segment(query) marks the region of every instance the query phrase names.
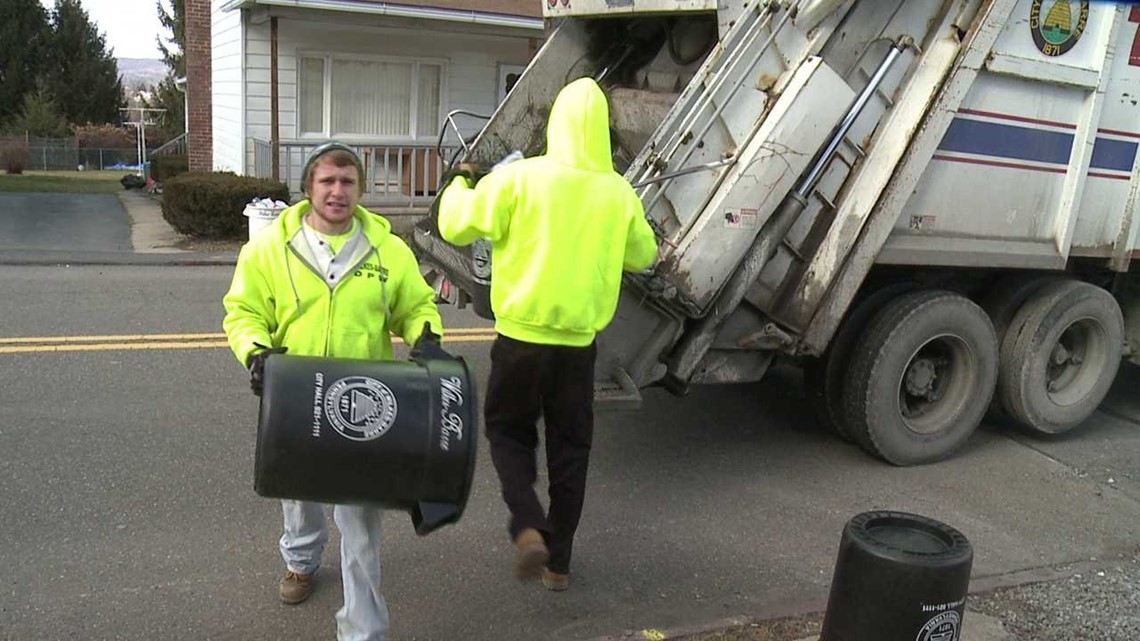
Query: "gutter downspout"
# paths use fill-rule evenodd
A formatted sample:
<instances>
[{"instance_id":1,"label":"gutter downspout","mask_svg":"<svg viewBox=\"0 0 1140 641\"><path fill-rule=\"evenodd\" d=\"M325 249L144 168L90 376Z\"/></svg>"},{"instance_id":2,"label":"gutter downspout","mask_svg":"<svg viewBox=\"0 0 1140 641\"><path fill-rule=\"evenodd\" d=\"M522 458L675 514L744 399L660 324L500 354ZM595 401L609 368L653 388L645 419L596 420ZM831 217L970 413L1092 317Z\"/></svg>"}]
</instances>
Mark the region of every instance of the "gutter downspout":
<instances>
[{"instance_id":1,"label":"gutter downspout","mask_svg":"<svg viewBox=\"0 0 1140 641\"><path fill-rule=\"evenodd\" d=\"M175 77L174 84L177 90L183 95L184 107L184 130L183 134L188 136L189 130L189 117L188 94L186 88L187 81L185 76Z\"/></svg>"}]
</instances>

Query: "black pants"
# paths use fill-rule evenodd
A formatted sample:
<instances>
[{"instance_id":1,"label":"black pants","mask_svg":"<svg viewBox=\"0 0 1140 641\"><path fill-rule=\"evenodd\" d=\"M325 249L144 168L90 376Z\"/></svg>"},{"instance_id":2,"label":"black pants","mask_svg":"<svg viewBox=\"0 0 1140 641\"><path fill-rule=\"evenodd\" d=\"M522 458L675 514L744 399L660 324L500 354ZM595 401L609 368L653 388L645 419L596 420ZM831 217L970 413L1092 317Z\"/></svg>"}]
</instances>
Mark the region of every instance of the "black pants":
<instances>
[{"instance_id":1,"label":"black pants","mask_svg":"<svg viewBox=\"0 0 1140 641\"><path fill-rule=\"evenodd\" d=\"M548 566L552 572L568 573L574 536L582 512L593 428L593 371L596 354L596 344L580 348L526 343L499 335L491 348L492 363L485 406L486 428L493 462L501 482L503 497L511 514L509 529L512 541L524 529L533 528L543 533L551 554ZM545 514L535 491L536 472L537 422L541 415L544 419L549 486L549 511Z\"/></svg>"}]
</instances>

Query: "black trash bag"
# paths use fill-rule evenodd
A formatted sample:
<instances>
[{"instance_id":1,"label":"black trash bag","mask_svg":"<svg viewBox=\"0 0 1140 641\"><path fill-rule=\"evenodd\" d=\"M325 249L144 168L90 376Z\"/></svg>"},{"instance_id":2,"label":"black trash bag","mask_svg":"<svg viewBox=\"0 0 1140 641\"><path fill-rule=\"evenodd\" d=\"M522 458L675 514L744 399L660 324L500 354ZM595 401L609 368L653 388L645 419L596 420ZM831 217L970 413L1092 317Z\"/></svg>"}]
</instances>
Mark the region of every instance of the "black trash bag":
<instances>
[{"instance_id":1,"label":"black trash bag","mask_svg":"<svg viewBox=\"0 0 1140 641\"><path fill-rule=\"evenodd\" d=\"M143 189L146 185L146 181L142 176L135 174L129 174L124 176L119 180L124 189L128 190L133 189Z\"/></svg>"}]
</instances>

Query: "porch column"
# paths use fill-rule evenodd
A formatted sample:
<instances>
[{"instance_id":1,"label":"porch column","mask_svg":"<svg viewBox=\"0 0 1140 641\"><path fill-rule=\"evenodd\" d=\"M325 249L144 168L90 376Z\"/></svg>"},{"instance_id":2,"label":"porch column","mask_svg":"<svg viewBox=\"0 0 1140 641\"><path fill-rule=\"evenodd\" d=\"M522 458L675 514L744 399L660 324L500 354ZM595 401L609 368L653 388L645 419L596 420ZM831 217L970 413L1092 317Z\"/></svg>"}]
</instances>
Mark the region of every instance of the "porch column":
<instances>
[{"instance_id":1,"label":"porch column","mask_svg":"<svg viewBox=\"0 0 1140 641\"><path fill-rule=\"evenodd\" d=\"M271 31L271 49L270 70L271 92L271 134L272 180L280 181L280 147L279 126L280 122L279 105L278 56L278 17L271 17L270 21Z\"/></svg>"}]
</instances>

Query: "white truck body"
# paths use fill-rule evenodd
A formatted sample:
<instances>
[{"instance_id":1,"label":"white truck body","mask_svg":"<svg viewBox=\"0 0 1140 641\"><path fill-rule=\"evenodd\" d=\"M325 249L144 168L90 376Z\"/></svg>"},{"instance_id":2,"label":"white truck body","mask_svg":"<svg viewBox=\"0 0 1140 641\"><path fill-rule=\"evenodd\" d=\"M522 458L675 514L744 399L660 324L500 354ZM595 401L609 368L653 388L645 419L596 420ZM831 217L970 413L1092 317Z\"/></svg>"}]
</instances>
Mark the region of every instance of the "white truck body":
<instances>
[{"instance_id":1,"label":"white truck body","mask_svg":"<svg viewBox=\"0 0 1140 641\"><path fill-rule=\"evenodd\" d=\"M995 386L1009 416L1039 431L1066 429L1093 410L1112 380L1121 355L1133 356L1140 310L1128 270L1138 247L1136 211L1140 187L1140 9L1121 3L1053 0L804 0L743 3L699 0L548 0L544 6L556 29L466 154L466 160L490 165L514 149L541 154L546 113L558 90L575 76L592 75L610 92L616 165L636 187L663 248L664 260L650 272L626 276L616 320L598 339L600 395L635 399L637 388L658 384L680 393L693 382L737 382L759 379L778 353L827 368L833 389L820 393L859 424L855 441L896 464L920 463L946 456L962 439L933 443L942 428L927 426L909 404L935 409L963 371L979 367L968 401L985 407ZM952 292L957 298L928 305L980 305L990 317L991 346L976 322L957 339L952 328L918 341L897 372L898 406L904 432L925 455L896 455L876 439L875 391L842 382L889 365L850 337L900 322L895 345L917 330L877 309L852 314L875 290L901 285L898 296L880 296L875 305L890 307L911 290ZM1111 292L1118 304L1096 302L1116 319L1087 314L1052 325L1035 289L1056 279L1085 285L1076 298ZM418 230L415 245L450 278L474 290L469 257L439 243L429 223ZM1027 385L1058 393L1067 381L1079 381L1062 402L1065 418L1037 418ZM976 427L981 413L941 408L936 412L950 428ZM845 323L858 325L840 346L833 342ZM1050 336L1017 341L1026 331ZM989 360L999 372L987 384Z\"/></svg>"}]
</instances>

